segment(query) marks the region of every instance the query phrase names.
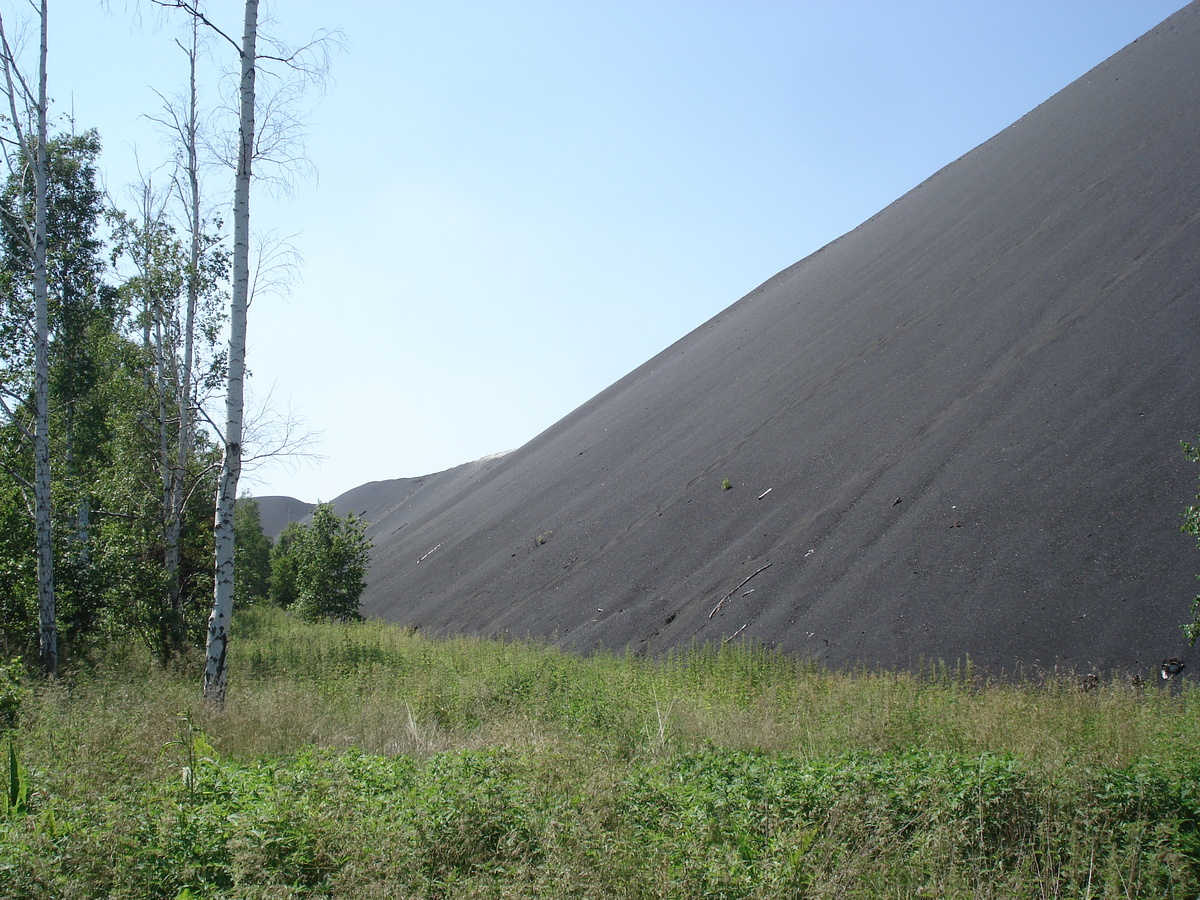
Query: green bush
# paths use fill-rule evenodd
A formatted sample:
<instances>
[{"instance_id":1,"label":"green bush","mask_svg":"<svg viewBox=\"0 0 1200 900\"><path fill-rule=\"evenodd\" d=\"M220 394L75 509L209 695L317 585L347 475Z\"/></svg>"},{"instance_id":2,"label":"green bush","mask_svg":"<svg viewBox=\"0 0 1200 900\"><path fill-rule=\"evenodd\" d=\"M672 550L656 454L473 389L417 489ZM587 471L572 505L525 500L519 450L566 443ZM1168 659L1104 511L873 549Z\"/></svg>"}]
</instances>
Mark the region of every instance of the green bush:
<instances>
[{"instance_id":1,"label":"green bush","mask_svg":"<svg viewBox=\"0 0 1200 900\"><path fill-rule=\"evenodd\" d=\"M23 699L27 692L23 684L24 666L19 658L14 658L5 663L0 663L0 730L10 728L16 723Z\"/></svg>"},{"instance_id":2,"label":"green bush","mask_svg":"<svg viewBox=\"0 0 1200 900\"><path fill-rule=\"evenodd\" d=\"M359 620L358 603L364 589L371 542L366 536L364 523L352 514L338 518L330 503L320 503L314 510L310 523L292 523L285 529L271 554L271 595L273 600L307 621L331 620L342 621Z\"/></svg>"}]
</instances>

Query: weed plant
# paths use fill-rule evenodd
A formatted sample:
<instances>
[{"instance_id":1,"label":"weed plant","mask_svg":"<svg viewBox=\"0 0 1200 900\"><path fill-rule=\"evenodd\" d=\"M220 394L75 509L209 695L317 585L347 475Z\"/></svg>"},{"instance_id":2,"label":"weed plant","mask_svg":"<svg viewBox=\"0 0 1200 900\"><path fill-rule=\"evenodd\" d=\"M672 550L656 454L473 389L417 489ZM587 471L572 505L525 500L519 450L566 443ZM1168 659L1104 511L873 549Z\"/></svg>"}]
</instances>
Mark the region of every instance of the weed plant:
<instances>
[{"instance_id":1,"label":"weed plant","mask_svg":"<svg viewBox=\"0 0 1200 900\"><path fill-rule=\"evenodd\" d=\"M196 661L166 671L132 647L52 684L21 683L5 733L0 816L0 898L546 897L551 898L1195 897L1200 885L1200 700L1188 684L1175 693L1113 680L1083 689L1074 678L985 684L967 669L934 668L924 675L868 672L832 673L763 648L702 646L659 660L600 653L583 657L536 645L461 638L435 639L385 624L302 624L275 610L250 609L235 618L228 700L220 711L200 704Z\"/></svg>"}]
</instances>

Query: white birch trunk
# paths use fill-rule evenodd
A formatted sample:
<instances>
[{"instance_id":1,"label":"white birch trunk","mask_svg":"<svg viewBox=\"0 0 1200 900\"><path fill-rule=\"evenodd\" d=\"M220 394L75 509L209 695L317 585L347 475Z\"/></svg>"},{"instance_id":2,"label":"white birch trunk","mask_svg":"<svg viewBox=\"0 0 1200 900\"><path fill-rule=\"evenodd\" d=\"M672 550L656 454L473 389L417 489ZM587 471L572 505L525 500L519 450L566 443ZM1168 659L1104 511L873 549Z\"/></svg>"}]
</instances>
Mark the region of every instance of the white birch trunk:
<instances>
[{"instance_id":1,"label":"white birch trunk","mask_svg":"<svg viewBox=\"0 0 1200 900\"><path fill-rule=\"evenodd\" d=\"M49 401L49 329L47 251L47 88L48 0L39 0L40 42L36 96L20 73L1 16L0 21L0 44L3 48L3 74L10 115L9 122L14 131L20 160L34 175L34 220L32 225L22 216L32 258L34 282L34 420L33 433L34 479L33 484L39 619L39 653L43 674L53 677L58 673L58 654L52 530ZM31 106L36 114L36 135L29 135L22 126Z\"/></svg>"},{"instance_id":2,"label":"white birch trunk","mask_svg":"<svg viewBox=\"0 0 1200 900\"><path fill-rule=\"evenodd\" d=\"M224 457L218 485L215 520L215 571L214 600L208 626L203 695L208 701L223 702L226 685L226 664L234 585L234 540L233 517L242 457L243 393L249 282L249 200L254 142L254 114L256 59L257 0L246 0L241 56L239 143L234 202L234 244L224 444Z\"/></svg>"},{"instance_id":3,"label":"white birch trunk","mask_svg":"<svg viewBox=\"0 0 1200 900\"><path fill-rule=\"evenodd\" d=\"M49 427L49 334L47 269L46 265L47 167L47 87L48 0L40 0L40 46L38 80L37 129L34 171L35 177L35 213L33 255L35 307L35 433L34 446L35 468L35 504L39 613L39 649L43 673L49 676L57 675L58 656L51 517L51 481Z\"/></svg>"}]
</instances>

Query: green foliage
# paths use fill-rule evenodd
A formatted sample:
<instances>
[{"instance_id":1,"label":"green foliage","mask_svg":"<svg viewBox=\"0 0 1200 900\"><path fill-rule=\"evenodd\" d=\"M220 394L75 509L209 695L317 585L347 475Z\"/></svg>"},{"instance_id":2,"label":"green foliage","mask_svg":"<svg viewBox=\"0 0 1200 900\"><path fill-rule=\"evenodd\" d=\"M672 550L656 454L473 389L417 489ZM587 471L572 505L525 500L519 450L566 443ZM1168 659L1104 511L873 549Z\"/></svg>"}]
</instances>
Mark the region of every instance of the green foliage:
<instances>
[{"instance_id":1,"label":"green foliage","mask_svg":"<svg viewBox=\"0 0 1200 900\"><path fill-rule=\"evenodd\" d=\"M268 601L270 592L272 542L262 529L258 501L248 496L243 496L236 502L234 514L235 552L234 558L235 576L234 602L237 609Z\"/></svg>"},{"instance_id":2,"label":"green foliage","mask_svg":"<svg viewBox=\"0 0 1200 900\"><path fill-rule=\"evenodd\" d=\"M232 658L238 702L179 716L194 703L194 679L159 667L135 647L111 668L65 683L33 686L0 785L22 814L0 818L0 898L74 897L571 897L683 898L1004 897L1194 897L1200 886L1200 693L1135 690L1116 680L1083 692L1071 678L1026 686L887 674L832 674L757 648L700 647L664 661L596 654L583 659L548 647L468 639L434 640L385 624L302 623L276 609L260 606L236 614ZM20 749L17 779L6 776Z\"/></svg>"},{"instance_id":3,"label":"green foliage","mask_svg":"<svg viewBox=\"0 0 1200 900\"><path fill-rule=\"evenodd\" d=\"M189 279L199 284L198 345L210 383L220 371L219 354L212 349L220 327L220 285L227 267L225 250L209 250L193 274L172 228L163 221L141 223L108 210L95 166L102 146L95 131L58 135L49 144L47 260L50 314L50 414L56 603L63 658L86 656L116 637L134 632L165 662L201 633L212 585L213 446L189 425L193 451L180 471L167 451L180 437L181 403L194 404L194 395L181 399L179 302ZM20 171L0 185L0 387L10 413L0 425L0 465L15 477L0 480L0 656L31 653L37 632L35 555L28 483L32 480L32 449L27 437L32 401L32 261L25 224L32 214L32 173ZM186 499L181 527L181 558L177 580L166 572L167 519L164 495L168 477L180 479ZM117 288L104 280L112 265L131 260L136 271ZM100 231L107 218L110 233Z\"/></svg>"},{"instance_id":4,"label":"green foliage","mask_svg":"<svg viewBox=\"0 0 1200 900\"><path fill-rule=\"evenodd\" d=\"M183 646L200 639L212 593L212 498L215 494L214 462L217 450L198 433L194 437L194 451L183 476L192 488L184 508L180 542L180 605L176 609L170 598L170 581L164 565L164 535L162 477L155 432L147 428L145 411L156 405L139 369L137 348L127 346L109 389L125 398L124 403L113 403L109 415L110 437L104 447L105 463L91 486L96 512L89 528L86 558L80 559L77 578L66 582L65 589L79 583L87 588L63 595L61 616L70 627L75 645L81 649L110 642L114 634L132 631L165 663ZM60 567L73 566L71 557L63 555Z\"/></svg>"},{"instance_id":5,"label":"green foliage","mask_svg":"<svg viewBox=\"0 0 1200 900\"><path fill-rule=\"evenodd\" d=\"M93 371L86 340L90 327L115 315L114 292L100 281L103 265L98 228L104 214L104 196L99 187L95 163L101 150L99 136L94 130L79 134L64 134L53 137L47 147L47 257L53 366L52 391L74 403L84 401ZM32 336L27 324L32 318L33 258L25 223L33 221L33 172L22 170L8 177L0 191L0 260L5 288L0 306L0 343L4 350L5 390L13 390L15 383L28 386L33 357Z\"/></svg>"},{"instance_id":6,"label":"green foliage","mask_svg":"<svg viewBox=\"0 0 1200 900\"><path fill-rule=\"evenodd\" d=\"M297 522L290 522L284 529L270 552L270 570L269 593L271 602L284 609L291 608L298 598L297 576L298 572L298 544L305 532L305 526Z\"/></svg>"},{"instance_id":7,"label":"green foliage","mask_svg":"<svg viewBox=\"0 0 1200 900\"><path fill-rule=\"evenodd\" d=\"M50 392L54 415L55 452L58 457L60 507L77 512L86 499L89 471L106 437L105 404L98 388L106 376L105 339L117 329L121 313L115 290L104 282L99 227L104 215L104 200L95 166L101 147L96 131L55 136L48 145L47 268L50 322ZM3 348L0 383L22 405L31 394L33 350L28 322L32 319L33 287L32 252L24 222L32 221L33 194L32 173L23 171L9 177L0 191L0 264L6 285L0 309L0 344Z\"/></svg>"},{"instance_id":8,"label":"green foliage","mask_svg":"<svg viewBox=\"0 0 1200 900\"><path fill-rule=\"evenodd\" d=\"M191 716L186 714L178 716L178 737L164 745L164 752L175 751L180 761L180 780L184 788L183 802L194 804L202 794L203 768L218 757L203 731L196 727Z\"/></svg>"},{"instance_id":9,"label":"green foliage","mask_svg":"<svg viewBox=\"0 0 1200 900\"><path fill-rule=\"evenodd\" d=\"M46 258L50 313L49 382L53 518L60 639L69 646L95 627L98 582L93 573L91 540L96 504L93 485L105 468L111 394L106 388L114 366L112 351L122 315L115 291L103 281L102 243L98 231L105 205L95 166L100 150L99 136L91 132L56 136L47 146L48 193ZM0 517L11 527L12 538L4 544L32 544L32 525L13 520L31 505L27 495L32 477L32 446L26 438L32 414L34 348L32 344L33 286L32 251L26 224L32 220L33 196L32 173L23 171L11 174L0 189L0 388L7 394L6 410L11 410L0 438L0 465L15 475L21 493L2 492ZM12 592L1 625L8 647L24 651L37 627L29 574L13 546L3 546L0 579Z\"/></svg>"},{"instance_id":10,"label":"green foliage","mask_svg":"<svg viewBox=\"0 0 1200 900\"><path fill-rule=\"evenodd\" d=\"M16 482L0 477L0 659L19 654L32 656L36 650L37 618L37 585L35 535L33 519L29 514L23 495Z\"/></svg>"},{"instance_id":11,"label":"green foliage","mask_svg":"<svg viewBox=\"0 0 1200 900\"><path fill-rule=\"evenodd\" d=\"M1182 532L1196 536L1200 547L1200 506L1190 505L1183 510L1183 523L1181 527ZM1192 600L1192 621L1181 627L1190 645L1194 645L1200 634L1200 594ZM1185 455L1188 460L1194 462L1200 462L1200 440L1196 446L1187 441L1182 441L1181 444ZM1200 493L1195 497L1200 501Z\"/></svg>"},{"instance_id":12,"label":"green foliage","mask_svg":"<svg viewBox=\"0 0 1200 900\"><path fill-rule=\"evenodd\" d=\"M431 758L402 799L407 807L406 823L413 836L412 849L419 870L431 883L454 883L478 873L490 873L511 866L540 862L544 855L543 830L537 802L520 771L520 761L501 751L488 750L441 754Z\"/></svg>"},{"instance_id":13,"label":"green foliage","mask_svg":"<svg viewBox=\"0 0 1200 900\"><path fill-rule=\"evenodd\" d=\"M729 478L722 478L722 482L721 484L722 490L728 490L732 489L733 485Z\"/></svg>"},{"instance_id":14,"label":"green foliage","mask_svg":"<svg viewBox=\"0 0 1200 900\"><path fill-rule=\"evenodd\" d=\"M338 518L331 503L320 503L314 510L309 524L292 523L281 535L272 557L272 598L306 620L359 620L358 601L365 587L364 579L369 561L371 542L366 536L364 523L352 514Z\"/></svg>"},{"instance_id":15,"label":"green foliage","mask_svg":"<svg viewBox=\"0 0 1200 900\"><path fill-rule=\"evenodd\" d=\"M10 738L8 745L6 780L6 789L1 796L5 803L0 809L7 815L13 817L25 815L29 809L30 791L28 773L20 762L13 742Z\"/></svg>"},{"instance_id":16,"label":"green foliage","mask_svg":"<svg viewBox=\"0 0 1200 900\"><path fill-rule=\"evenodd\" d=\"M224 352L219 349L221 329L225 319L225 294L222 288L228 276L231 253L221 245L220 234L202 234L202 248L195 272L191 268L188 249L172 225L160 216L139 220L115 209L108 216L112 232L109 254L111 263L131 270L120 285L120 297L131 316L131 324L146 337L154 333L173 358L181 355L190 291L195 291L195 307L192 311L194 334L192 377L205 392L218 387L225 374ZM146 365L152 365L150 340L145 340ZM182 372L173 364L169 375L176 379ZM211 224L219 231L220 221Z\"/></svg>"},{"instance_id":17,"label":"green foliage","mask_svg":"<svg viewBox=\"0 0 1200 900\"><path fill-rule=\"evenodd\" d=\"M0 663L0 731L10 728L16 723L22 701L27 692L27 688L22 683L24 668L20 658L12 658L6 663Z\"/></svg>"}]
</instances>

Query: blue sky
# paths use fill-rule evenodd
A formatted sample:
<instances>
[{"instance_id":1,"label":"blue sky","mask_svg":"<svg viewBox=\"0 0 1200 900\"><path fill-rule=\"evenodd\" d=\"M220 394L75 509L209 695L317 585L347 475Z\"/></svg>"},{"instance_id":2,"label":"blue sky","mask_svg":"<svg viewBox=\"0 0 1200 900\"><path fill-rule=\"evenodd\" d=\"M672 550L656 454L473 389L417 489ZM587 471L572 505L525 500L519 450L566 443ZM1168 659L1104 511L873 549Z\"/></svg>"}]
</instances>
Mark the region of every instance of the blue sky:
<instances>
[{"instance_id":1,"label":"blue sky","mask_svg":"<svg viewBox=\"0 0 1200 900\"><path fill-rule=\"evenodd\" d=\"M298 184L291 198L255 197L254 228L289 234L305 259L300 280L286 297L261 297L251 310L249 350L253 394L294 410L320 436L317 460L267 463L250 472L244 486L256 493L326 500L367 481L427 474L524 443L602 389L779 271L850 229L1032 108L1183 5L1179 0L875 2L613 0L318 2L275 2L270 31L295 44L321 28L341 29L346 39L323 97L312 102L308 151L320 177ZM146 116L186 83L177 27L144 2L51 0L50 90L58 111L99 130L106 147L102 167L114 202L129 207L125 187L169 155ZM210 16L234 36L241 31L238 2L206 3ZM232 51L217 42L202 77L211 85ZM214 172L208 183L214 202L226 192L228 178Z\"/></svg>"}]
</instances>

